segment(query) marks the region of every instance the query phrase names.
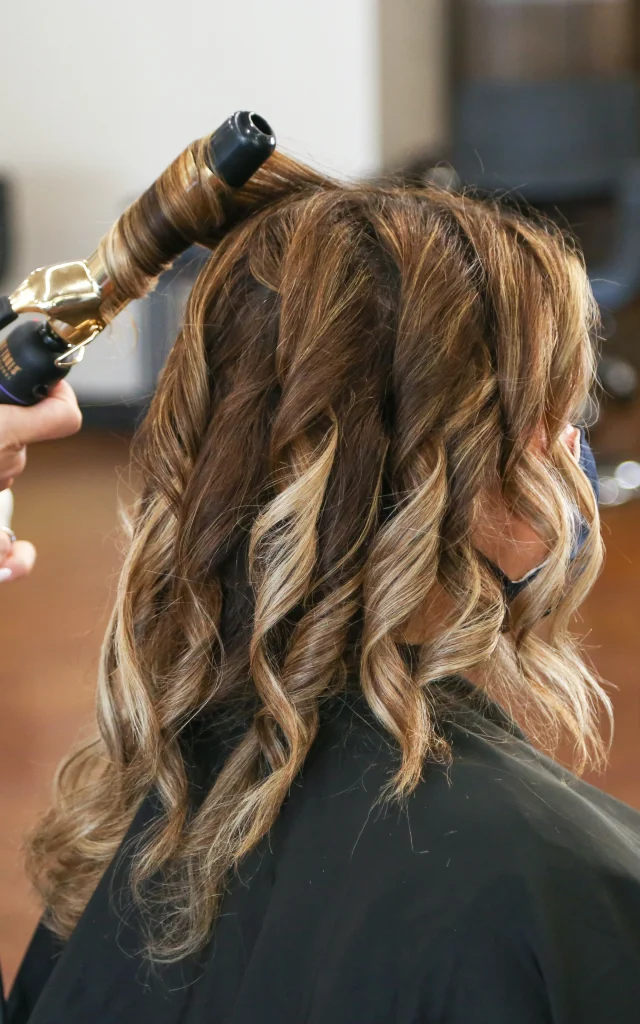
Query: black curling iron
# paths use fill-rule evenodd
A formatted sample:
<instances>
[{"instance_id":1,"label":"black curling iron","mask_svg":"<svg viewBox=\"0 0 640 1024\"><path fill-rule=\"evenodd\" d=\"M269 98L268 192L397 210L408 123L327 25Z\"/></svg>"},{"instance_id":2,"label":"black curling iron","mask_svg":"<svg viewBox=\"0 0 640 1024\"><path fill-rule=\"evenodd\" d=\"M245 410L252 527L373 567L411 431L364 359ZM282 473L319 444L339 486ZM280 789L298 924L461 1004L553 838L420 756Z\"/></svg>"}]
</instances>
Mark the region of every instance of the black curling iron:
<instances>
[{"instance_id":1,"label":"black curling iron","mask_svg":"<svg viewBox=\"0 0 640 1024\"><path fill-rule=\"evenodd\" d=\"M141 294L114 296L114 288L99 247L88 259L35 269L10 296L0 297L0 329L12 323L22 313L45 314L45 322L29 320L15 327L0 343L0 404L32 405L45 397L50 386L65 376L83 357L85 348L111 321L131 299ZM275 149L275 138L268 122L254 113L242 111L231 115L204 143L204 157L207 171L230 189L239 188L247 182ZM186 234L176 231L163 238L164 248L157 266L144 268L150 291L160 273L191 244ZM143 217L147 208L151 209L150 196L157 205L155 190L162 176L125 213L115 227L132 211ZM187 195L195 179L184 184Z\"/></svg>"}]
</instances>

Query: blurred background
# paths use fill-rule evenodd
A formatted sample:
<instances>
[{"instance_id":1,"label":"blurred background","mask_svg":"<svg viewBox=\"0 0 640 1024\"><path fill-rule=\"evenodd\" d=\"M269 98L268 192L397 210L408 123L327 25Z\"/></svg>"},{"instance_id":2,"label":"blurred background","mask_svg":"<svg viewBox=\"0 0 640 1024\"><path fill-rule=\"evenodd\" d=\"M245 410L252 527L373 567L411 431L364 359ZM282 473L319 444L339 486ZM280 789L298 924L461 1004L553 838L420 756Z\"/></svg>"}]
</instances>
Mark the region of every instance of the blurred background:
<instances>
[{"instance_id":1,"label":"blurred background","mask_svg":"<svg viewBox=\"0 0 640 1024\"><path fill-rule=\"evenodd\" d=\"M632 0L245 0L241 7L216 0L67 1L12 3L3 7L3 86L0 92L0 293L7 293L34 267L87 256L114 219L192 139L207 134L235 109L255 109L273 124L281 148L338 176L367 176L389 171L519 196L572 226L582 241L605 328L599 374L603 397L587 410L602 483L602 515L608 552L606 567L578 623L597 669L611 683L618 726L609 770L593 782L640 809L640 401L640 122L638 114L639 4ZM85 428L79 437L30 450L28 470L15 486L17 532L39 546L39 564L30 581L0 588L0 959L10 979L38 915L19 862L21 836L46 805L55 763L90 723L97 658L119 564L117 505L131 493L127 467L130 433L150 397L201 255L193 251L162 282L154 296L124 313L91 349L71 377L85 411Z\"/></svg>"}]
</instances>

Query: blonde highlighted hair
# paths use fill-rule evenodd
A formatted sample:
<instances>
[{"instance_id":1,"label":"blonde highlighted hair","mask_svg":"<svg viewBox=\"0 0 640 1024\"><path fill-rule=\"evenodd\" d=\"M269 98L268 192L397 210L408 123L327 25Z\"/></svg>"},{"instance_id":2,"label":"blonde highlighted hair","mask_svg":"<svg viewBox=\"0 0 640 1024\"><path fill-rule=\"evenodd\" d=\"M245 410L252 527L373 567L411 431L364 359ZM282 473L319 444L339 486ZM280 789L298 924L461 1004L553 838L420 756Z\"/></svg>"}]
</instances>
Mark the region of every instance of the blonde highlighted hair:
<instances>
[{"instance_id":1,"label":"blonde highlighted hair","mask_svg":"<svg viewBox=\"0 0 640 1024\"><path fill-rule=\"evenodd\" d=\"M557 228L493 203L429 186L337 183L277 154L236 194L201 179L191 237L211 247L212 255L192 289L185 320L134 448L143 483L104 653L98 693L98 737L68 758L59 771L54 804L30 843L30 869L54 931L69 935L146 794L155 790L159 816L132 859L132 890L149 923L149 954L174 960L203 946L212 929L229 872L269 831L315 740L323 701L355 684L398 750L398 765L385 796L410 795L430 759L445 759L449 753L432 704L433 681L482 666L488 687L546 747L568 734L582 768L599 751L598 705L604 698L569 632L569 621L597 576L603 554L592 488L559 439L564 424L577 418L593 380L596 312L580 254ZM471 540L487 488L497 483L510 510L533 525L552 552L543 571L513 606ZM220 708L237 709L247 724L201 802L192 803L185 731ZM399 648L399 631L436 583L445 589L455 613L410 667ZM131 294L142 262L133 228L118 245L104 243L102 253L116 287ZM158 205L168 222L182 203L180 173L168 178ZM576 505L591 529L574 563ZM553 608L546 643L531 630ZM530 444L542 425L549 443L543 450Z\"/></svg>"}]
</instances>

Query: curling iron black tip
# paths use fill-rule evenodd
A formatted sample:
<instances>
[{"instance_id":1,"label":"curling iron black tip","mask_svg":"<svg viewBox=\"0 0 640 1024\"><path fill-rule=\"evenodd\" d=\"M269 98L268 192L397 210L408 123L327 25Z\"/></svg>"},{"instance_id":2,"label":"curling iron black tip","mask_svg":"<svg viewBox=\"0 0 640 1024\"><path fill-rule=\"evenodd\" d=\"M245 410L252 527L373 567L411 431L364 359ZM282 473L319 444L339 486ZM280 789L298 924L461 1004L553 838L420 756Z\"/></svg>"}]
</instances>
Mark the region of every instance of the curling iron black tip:
<instances>
[{"instance_id":1,"label":"curling iron black tip","mask_svg":"<svg viewBox=\"0 0 640 1024\"><path fill-rule=\"evenodd\" d=\"M208 161L211 168L229 187L237 188L245 184L274 151L276 143L275 137L268 122L258 114L247 111L238 111L229 118L212 134L209 145Z\"/></svg>"}]
</instances>

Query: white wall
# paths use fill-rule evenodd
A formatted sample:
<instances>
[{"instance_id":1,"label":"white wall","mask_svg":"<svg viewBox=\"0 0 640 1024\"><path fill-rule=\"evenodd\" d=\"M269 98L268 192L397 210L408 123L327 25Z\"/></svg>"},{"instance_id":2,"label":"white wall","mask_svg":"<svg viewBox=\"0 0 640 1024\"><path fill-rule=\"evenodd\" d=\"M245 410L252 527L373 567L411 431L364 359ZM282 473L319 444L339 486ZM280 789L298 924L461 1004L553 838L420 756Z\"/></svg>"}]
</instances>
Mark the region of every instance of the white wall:
<instances>
[{"instance_id":1,"label":"white wall","mask_svg":"<svg viewBox=\"0 0 640 1024\"><path fill-rule=\"evenodd\" d=\"M2 23L4 45L0 102L0 170L11 174L16 186L18 254L11 275L13 285L33 267L87 255L126 202L137 195L191 139L208 133L236 108L258 109L276 129L279 145L326 168L352 175L368 171L377 165L376 112L370 100L375 87L375 5L369 0L244 0L238 3L216 0L4 0ZM130 324L117 324L118 345L100 338L72 379L80 391L97 395L119 387L124 393L122 349L132 347ZM135 385L136 357L127 359L128 388Z\"/></svg>"},{"instance_id":2,"label":"white wall","mask_svg":"<svg viewBox=\"0 0 640 1024\"><path fill-rule=\"evenodd\" d=\"M440 42L429 29L444 0L203 0L5 0L2 13L3 57L0 91L0 172L8 172L15 183L17 254L5 291L36 266L88 255L119 212L194 138L208 133L236 108L256 109L273 124L281 148L339 175L358 175L377 170L383 154L397 154L412 131L418 145L434 136L433 115L401 119L404 127L393 131L393 108L408 91L423 111L421 91L440 73L432 57ZM125 396L137 387L139 374L131 317L125 313L95 344L72 378L82 396ZM392 90L385 107L387 130L381 123L381 66ZM391 146L384 146L383 130L392 132ZM408 31L415 44L404 52Z\"/></svg>"},{"instance_id":3,"label":"white wall","mask_svg":"<svg viewBox=\"0 0 640 1024\"><path fill-rule=\"evenodd\" d=\"M379 39L378 84L380 160L385 169L394 170L426 152L439 155L448 138L448 22L452 0L379 0Z\"/></svg>"}]
</instances>

